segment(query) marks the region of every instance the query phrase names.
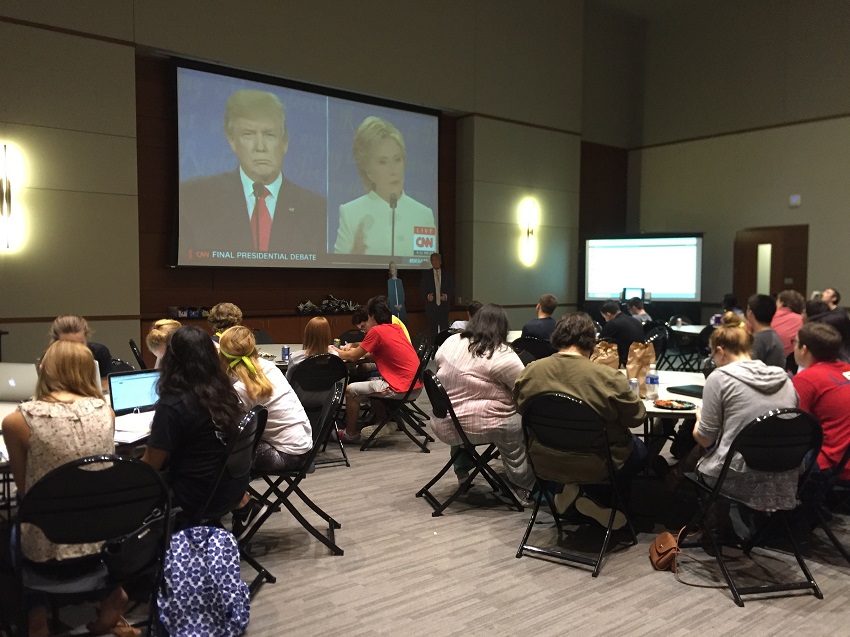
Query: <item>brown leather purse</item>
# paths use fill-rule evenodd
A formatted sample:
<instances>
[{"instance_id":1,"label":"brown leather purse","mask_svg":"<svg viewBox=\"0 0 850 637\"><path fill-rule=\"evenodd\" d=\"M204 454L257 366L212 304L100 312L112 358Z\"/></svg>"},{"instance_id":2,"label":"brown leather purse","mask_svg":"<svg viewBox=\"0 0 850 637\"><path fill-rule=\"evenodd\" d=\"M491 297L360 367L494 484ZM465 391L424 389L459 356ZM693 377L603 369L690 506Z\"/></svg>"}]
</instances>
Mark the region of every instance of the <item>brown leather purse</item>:
<instances>
[{"instance_id":1,"label":"brown leather purse","mask_svg":"<svg viewBox=\"0 0 850 637\"><path fill-rule=\"evenodd\" d=\"M657 570L669 570L675 573L677 572L677 561L680 550L679 544L682 534L685 530L685 526L675 535L667 531L656 536L649 547L649 557L653 567Z\"/></svg>"}]
</instances>

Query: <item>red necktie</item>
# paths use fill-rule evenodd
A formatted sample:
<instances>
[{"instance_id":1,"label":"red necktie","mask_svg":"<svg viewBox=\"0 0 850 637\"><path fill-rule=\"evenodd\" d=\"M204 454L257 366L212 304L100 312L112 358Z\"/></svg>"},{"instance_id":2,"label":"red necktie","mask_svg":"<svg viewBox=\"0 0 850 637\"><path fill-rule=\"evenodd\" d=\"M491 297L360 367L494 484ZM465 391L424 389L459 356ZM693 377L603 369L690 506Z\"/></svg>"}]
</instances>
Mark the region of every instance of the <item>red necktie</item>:
<instances>
[{"instance_id":1,"label":"red necktie","mask_svg":"<svg viewBox=\"0 0 850 637\"><path fill-rule=\"evenodd\" d=\"M271 194L267 188L263 188L263 193L256 197L256 202L251 224L252 236L255 248L259 251L266 252L269 248L269 243L272 220L265 201L265 198Z\"/></svg>"}]
</instances>

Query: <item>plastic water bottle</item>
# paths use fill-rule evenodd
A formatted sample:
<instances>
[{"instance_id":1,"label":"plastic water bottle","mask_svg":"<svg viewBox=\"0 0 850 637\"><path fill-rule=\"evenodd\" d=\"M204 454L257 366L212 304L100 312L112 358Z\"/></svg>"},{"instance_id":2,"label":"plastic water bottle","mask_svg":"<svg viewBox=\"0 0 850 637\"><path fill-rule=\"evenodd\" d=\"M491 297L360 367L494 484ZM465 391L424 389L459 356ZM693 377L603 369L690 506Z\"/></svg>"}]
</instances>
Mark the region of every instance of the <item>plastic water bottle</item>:
<instances>
[{"instance_id":1,"label":"plastic water bottle","mask_svg":"<svg viewBox=\"0 0 850 637\"><path fill-rule=\"evenodd\" d=\"M649 400L655 400L658 398L659 384L659 378L655 364L651 364L645 380L646 388L646 398Z\"/></svg>"}]
</instances>

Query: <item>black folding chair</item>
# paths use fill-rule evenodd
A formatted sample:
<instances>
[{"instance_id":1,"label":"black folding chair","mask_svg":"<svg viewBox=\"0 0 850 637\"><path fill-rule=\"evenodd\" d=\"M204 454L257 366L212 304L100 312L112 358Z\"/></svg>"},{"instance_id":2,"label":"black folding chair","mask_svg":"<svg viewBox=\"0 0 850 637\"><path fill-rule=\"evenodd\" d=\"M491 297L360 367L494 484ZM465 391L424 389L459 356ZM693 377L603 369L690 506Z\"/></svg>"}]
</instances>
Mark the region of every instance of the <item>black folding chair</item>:
<instances>
[{"instance_id":1,"label":"black folding chair","mask_svg":"<svg viewBox=\"0 0 850 637\"><path fill-rule=\"evenodd\" d=\"M434 350L423 343L421 347L425 347L425 351L420 358L420 363L408 389L402 398L382 398L370 397L370 400L382 403L385 407L386 415L362 444L359 451L364 451L370 448L382 428L392 421L399 425L399 429L425 453L431 452L427 447L428 442L434 442L434 438L424 431L424 422L417 417L411 406L415 400L412 396L415 386L419 382ZM423 437L423 441L418 440L417 435Z\"/></svg>"},{"instance_id":2,"label":"black folding chair","mask_svg":"<svg viewBox=\"0 0 850 637\"><path fill-rule=\"evenodd\" d=\"M116 373L130 371L135 371L135 368L129 363L121 359L113 358L111 361L110 370L106 373ZM103 370L100 371L103 373Z\"/></svg>"},{"instance_id":3,"label":"black folding chair","mask_svg":"<svg viewBox=\"0 0 850 637\"><path fill-rule=\"evenodd\" d=\"M447 329L438 333L435 339L434 348L434 352L451 336L460 332L462 330L454 329Z\"/></svg>"},{"instance_id":4,"label":"black folding chair","mask_svg":"<svg viewBox=\"0 0 850 637\"><path fill-rule=\"evenodd\" d=\"M475 476L479 473L484 477L496 493L508 500L508 506L521 512L525 509L502 478L489 466L489 462L500 455L495 444L489 444L483 453L479 454L476 445L471 443L458 420L447 392L435 374L429 370L425 370L423 381L435 416L441 418L450 418L461 442L444 467L423 487L416 493L416 497L424 497L434 510L432 516L440 516L445 509L469 488ZM442 504L430 490L450 469L457 458L465 449L475 466L467 478Z\"/></svg>"},{"instance_id":5,"label":"black folding chair","mask_svg":"<svg viewBox=\"0 0 850 637\"><path fill-rule=\"evenodd\" d=\"M666 357L670 364L671 369L678 371L700 372L702 357L700 351L700 335L676 330L672 324L668 328L668 347L666 353Z\"/></svg>"},{"instance_id":6,"label":"black folding chair","mask_svg":"<svg viewBox=\"0 0 850 637\"><path fill-rule=\"evenodd\" d=\"M267 519L274 513L280 511L280 505L284 505L306 530L323 544L335 555L343 555L344 551L335 542L335 530L341 528L341 524L335 520L318 506L302 491L300 484L314 469L314 462L320 446L314 443L313 448L305 455L299 467L295 470L283 472L268 472L254 471L255 475L266 482L266 489L261 493L251 485L249 492L261 503L267 505L267 509L260 517L257 522L240 541L240 545L247 545ZM343 402L345 383L344 379L337 382L331 396L321 411L318 441L335 429L335 416ZM290 500L293 494L324 520L327 524L327 533L322 533L306 519ZM281 490L281 485L284 481L287 485L285 490Z\"/></svg>"},{"instance_id":7,"label":"black folding chair","mask_svg":"<svg viewBox=\"0 0 850 637\"><path fill-rule=\"evenodd\" d=\"M797 409L779 409L767 413L748 424L733 440L722 468L713 487L709 485L698 474L689 473L685 475L695 488L703 506L686 528L683 537L687 536L688 529L700 526L713 504L720 499L746 506L744 502L724 491L724 483L728 475L733 457L741 457L749 469L763 472L776 473L795 470L801 466L806 455L812 450L816 455L821 448L822 436L820 424L812 415ZM766 530L779 520L793 548L795 558L807 580L790 583L772 583L756 586L738 587L733 580L724 558L719 541L711 531L704 525L703 541L707 537L736 605L743 607L742 595L809 590L820 600L823 596L803 559L799 545L788 523L787 511L780 510L770 514L770 519L755 536L744 545L743 550L746 556L766 537ZM679 545L686 548L697 545L692 542L685 542Z\"/></svg>"},{"instance_id":8,"label":"black folding chair","mask_svg":"<svg viewBox=\"0 0 850 637\"><path fill-rule=\"evenodd\" d=\"M305 410L312 426L314 445L320 445L322 453L326 450L331 438L336 432L332 429L327 430L325 439L316 438L320 432L320 417L324 407L332 397L336 384L341 380L347 386L349 376L346 364L337 356L330 354L322 354L309 357L293 368L290 383ZM338 437L335 437L343 458L324 458L315 460L317 467L343 463L348 467L350 466L344 446Z\"/></svg>"},{"instance_id":9,"label":"black folding chair","mask_svg":"<svg viewBox=\"0 0 850 637\"><path fill-rule=\"evenodd\" d=\"M150 590L152 601L162 573L162 562L170 540L171 502L167 485L157 471L140 460L112 455L95 455L72 461L55 469L36 482L22 498L15 521L17 531L12 549L18 557L17 574L22 590L39 593L50 598L55 612L62 603L75 604L138 578L142 573L153 572L155 577ZM34 525L54 544L106 543L104 550L91 556L39 563L28 560L21 551L21 524ZM24 635L27 619L21 607L19 628Z\"/></svg>"},{"instance_id":10,"label":"black folding chair","mask_svg":"<svg viewBox=\"0 0 850 637\"><path fill-rule=\"evenodd\" d=\"M251 470L256 451L266 426L268 411L264 406L254 406L239 424L237 432L228 443L215 479L210 488L209 494L204 504L189 516L189 526L202 525L206 523L223 526L219 520L237 506L239 502L231 503L220 503L213 507L219 487L226 475L232 481L244 482L246 491L250 491ZM258 574L248 586L252 597L264 582L275 583L277 579L254 558L247 553L245 542L239 541L240 555Z\"/></svg>"},{"instance_id":11,"label":"black folding chair","mask_svg":"<svg viewBox=\"0 0 850 637\"><path fill-rule=\"evenodd\" d=\"M593 567L592 576L597 577L601 569L602 561L611 539L616 514L619 510L624 514L631 537L630 545L637 545L637 537L617 485L606 425L595 411L580 399L563 393L545 393L534 397L527 405L522 422L529 444L533 440L546 447L568 453L599 455L606 462L607 478L592 484L610 484L612 492L612 505L602 546L596 558L530 545L528 540L535 523L540 505L540 496L538 496L516 556L520 558L525 553L535 556L541 555ZM555 507L553 498L535 470L538 492L544 495L555 521L559 540L563 532L562 522Z\"/></svg>"},{"instance_id":12,"label":"black folding chair","mask_svg":"<svg viewBox=\"0 0 850 637\"><path fill-rule=\"evenodd\" d=\"M251 328L254 335L256 345L271 344L275 342L270 335L264 330L259 328Z\"/></svg>"},{"instance_id":13,"label":"black folding chair","mask_svg":"<svg viewBox=\"0 0 850 637\"><path fill-rule=\"evenodd\" d=\"M656 366L658 370L662 369L662 365L667 365L668 370L673 367L667 356L667 331L666 326L654 326L650 331L646 333L645 339L644 343L651 343L654 347L656 359Z\"/></svg>"},{"instance_id":14,"label":"black folding chair","mask_svg":"<svg viewBox=\"0 0 850 637\"><path fill-rule=\"evenodd\" d=\"M548 341L533 337L525 336L527 337L521 337L515 340L510 344L516 353L526 352L536 360L547 357L555 353L555 350Z\"/></svg>"},{"instance_id":15,"label":"black folding chair","mask_svg":"<svg viewBox=\"0 0 850 637\"><path fill-rule=\"evenodd\" d=\"M132 352L139 366L139 369L147 369L147 366L144 360L141 352L132 337L129 341L129 345Z\"/></svg>"},{"instance_id":16,"label":"black folding chair","mask_svg":"<svg viewBox=\"0 0 850 637\"><path fill-rule=\"evenodd\" d=\"M808 482L803 484L801 492L803 505L801 509L805 512L810 512L816 523L825 533L829 539L845 560L850 564L850 554L835 534L831 527L831 518L830 505L835 502L845 503L850 497L850 485L847 481L841 480L841 475L850 460L850 445L847 446L839 463L831 468L810 474ZM817 462L816 457L813 462Z\"/></svg>"},{"instance_id":17,"label":"black folding chair","mask_svg":"<svg viewBox=\"0 0 850 637\"><path fill-rule=\"evenodd\" d=\"M434 350L430 353L428 352L427 343L424 337L419 341L418 345L414 345L420 362L424 359L426 368L430 358L425 358L427 353L432 358L435 354L436 350ZM422 423L427 420L430 420L430 416L419 407L417 403L414 401L408 404L409 407L416 412L415 418Z\"/></svg>"}]
</instances>

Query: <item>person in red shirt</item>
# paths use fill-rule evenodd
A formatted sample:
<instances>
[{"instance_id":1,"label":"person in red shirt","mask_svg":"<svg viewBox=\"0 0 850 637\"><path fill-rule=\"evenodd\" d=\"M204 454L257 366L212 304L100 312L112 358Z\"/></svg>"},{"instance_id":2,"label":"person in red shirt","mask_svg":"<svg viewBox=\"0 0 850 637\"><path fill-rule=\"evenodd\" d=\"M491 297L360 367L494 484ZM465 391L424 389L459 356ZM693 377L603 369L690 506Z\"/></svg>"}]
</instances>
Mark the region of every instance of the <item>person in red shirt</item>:
<instances>
[{"instance_id":1,"label":"person in red shirt","mask_svg":"<svg viewBox=\"0 0 850 637\"><path fill-rule=\"evenodd\" d=\"M792 341L797 335L803 321L802 314L805 308L805 301L802 295L794 290L784 290L778 294L776 301L776 311L771 321L770 325L782 341L784 352L786 357L792 354L794 350Z\"/></svg>"},{"instance_id":2,"label":"person in red shirt","mask_svg":"<svg viewBox=\"0 0 850 637\"><path fill-rule=\"evenodd\" d=\"M793 384L799 395L799 407L815 416L820 421L823 432L823 443L817 459L817 469L824 470L835 466L841 459L850 441L850 364L837 360L843 339L837 329L825 323L808 322L800 329L794 344L795 360L802 370L793 377ZM841 480L850 480L850 467L845 467L841 475Z\"/></svg>"},{"instance_id":3,"label":"person in red shirt","mask_svg":"<svg viewBox=\"0 0 850 637\"><path fill-rule=\"evenodd\" d=\"M374 362L380 376L366 381L350 383L346 390L346 428L338 432L342 442L356 443L362 438L358 426L359 406L371 397L392 398L402 398L410 387L417 373L420 362L416 352L400 326L392 323L392 314L386 297L378 296L368 300L367 309L366 337L359 345L337 350L344 361L359 361L368 355ZM379 422L383 419L382 406L376 401L373 406ZM410 398L418 396L423 385L419 379ZM394 431L391 422L382 428L382 433Z\"/></svg>"}]
</instances>

